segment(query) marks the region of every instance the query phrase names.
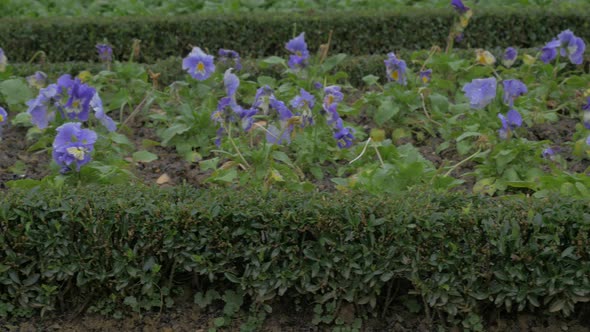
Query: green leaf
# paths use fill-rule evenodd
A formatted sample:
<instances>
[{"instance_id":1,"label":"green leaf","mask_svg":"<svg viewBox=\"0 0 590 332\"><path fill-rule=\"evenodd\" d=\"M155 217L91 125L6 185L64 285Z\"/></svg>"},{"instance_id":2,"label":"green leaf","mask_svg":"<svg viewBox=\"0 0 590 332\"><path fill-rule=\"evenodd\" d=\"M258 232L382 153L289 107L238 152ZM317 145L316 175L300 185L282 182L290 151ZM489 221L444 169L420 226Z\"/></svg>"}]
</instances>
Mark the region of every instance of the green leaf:
<instances>
[{"instance_id":1,"label":"green leaf","mask_svg":"<svg viewBox=\"0 0 590 332\"><path fill-rule=\"evenodd\" d=\"M30 88L23 79L10 79L0 83L0 92L3 96L5 102L10 106L17 105L21 105L34 97Z\"/></svg>"},{"instance_id":2,"label":"green leaf","mask_svg":"<svg viewBox=\"0 0 590 332\"><path fill-rule=\"evenodd\" d=\"M259 86L263 86L267 85L272 88L275 88L276 86L276 79L273 78L268 76L259 76L257 80Z\"/></svg>"},{"instance_id":3,"label":"green leaf","mask_svg":"<svg viewBox=\"0 0 590 332\"><path fill-rule=\"evenodd\" d=\"M199 164L202 171L209 170L215 170L217 167L218 162L219 164L219 157L216 157L214 158L200 161Z\"/></svg>"},{"instance_id":4,"label":"green leaf","mask_svg":"<svg viewBox=\"0 0 590 332\"><path fill-rule=\"evenodd\" d=\"M165 130L164 131L161 136L162 140L162 145L166 145L174 136L179 135L189 130L191 128L185 124L180 123L176 123Z\"/></svg>"},{"instance_id":5,"label":"green leaf","mask_svg":"<svg viewBox=\"0 0 590 332\"><path fill-rule=\"evenodd\" d=\"M398 113L399 113L399 105L393 103L393 101L389 98L383 100L374 117L376 124L380 126L388 120L390 119Z\"/></svg>"},{"instance_id":6,"label":"green leaf","mask_svg":"<svg viewBox=\"0 0 590 332\"><path fill-rule=\"evenodd\" d=\"M145 150L141 150L134 153L133 153L132 157L134 161L139 162L148 163L154 161L158 159L158 156L150 152Z\"/></svg>"},{"instance_id":7,"label":"green leaf","mask_svg":"<svg viewBox=\"0 0 590 332\"><path fill-rule=\"evenodd\" d=\"M566 303L567 302L563 299L559 299L552 302L549 308L549 312L557 312L563 309Z\"/></svg>"},{"instance_id":8,"label":"green leaf","mask_svg":"<svg viewBox=\"0 0 590 332\"><path fill-rule=\"evenodd\" d=\"M132 144L130 140L124 135L119 133L113 132L111 133L110 134L110 139L114 142L118 144L126 145L130 145Z\"/></svg>"},{"instance_id":9,"label":"green leaf","mask_svg":"<svg viewBox=\"0 0 590 332\"><path fill-rule=\"evenodd\" d=\"M36 273L35 273L23 281L23 286L31 286L37 282L39 280L40 274Z\"/></svg>"},{"instance_id":10,"label":"green leaf","mask_svg":"<svg viewBox=\"0 0 590 332\"><path fill-rule=\"evenodd\" d=\"M270 56L270 57L263 59L262 62L264 63L273 65L274 64L280 64L286 66L286 62L285 59L282 58L277 56Z\"/></svg>"},{"instance_id":11,"label":"green leaf","mask_svg":"<svg viewBox=\"0 0 590 332\"><path fill-rule=\"evenodd\" d=\"M341 53L327 58L321 66L323 72L328 72L342 62L347 56L346 54Z\"/></svg>"},{"instance_id":12,"label":"green leaf","mask_svg":"<svg viewBox=\"0 0 590 332\"><path fill-rule=\"evenodd\" d=\"M371 74L371 75L364 76L362 79L368 86L371 86L377 84L379 81L379 77Z\"/></svg>"}]
</instances>

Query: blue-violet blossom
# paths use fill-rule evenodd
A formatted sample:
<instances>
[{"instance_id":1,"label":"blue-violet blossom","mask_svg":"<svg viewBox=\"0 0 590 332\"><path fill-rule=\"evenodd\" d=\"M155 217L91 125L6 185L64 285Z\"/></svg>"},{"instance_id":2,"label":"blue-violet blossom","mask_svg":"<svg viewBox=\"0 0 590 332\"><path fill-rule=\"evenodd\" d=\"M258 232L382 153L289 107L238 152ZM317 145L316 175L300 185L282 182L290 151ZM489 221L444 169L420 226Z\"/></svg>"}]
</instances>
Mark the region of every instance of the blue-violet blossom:
<instances>
[{"instance_id":1,"label":"blue-violet blossom","mask_svg":"<svg viewBox=\"0 0 590 332\"><path fill-rule=\"evenodd\" d=\"M582 110L584 111L583 120L584 126L588 129L590 129L590 96L586 98L588 99L587 100L586 104L582 105Z\"/></svg>"},{"instance_id":2,"label":"blue-violet blossom","mask_svg":"<svg viewBox=\"0 0 590 332\"><path fill-rule=\"evenodd\" d=\"M498 114L499 119L501 120L502 128L499 129L499 134L502 139L507 139L511 131L518 127L522 126L522 118L519 112L512 109L507 112L506 116L502 115L503 114Z\"/></svg>"},{"instance_id":3,"label":"blue-violet blossom","mask_svg":"<svg viewBox=\"0 0 590 332\"><path fill-rule=\"evenodd\" d=\"M508 67L508 68L512 66L516 60L518 53L516 49L512 47L507 47L509 48L506 48L502 63L503 61L504 66Z\"/></svg>"},{"instance_id":4,"label":"blue-violet blossom","mask_svg":"<svg viewBox=\"0 0 590 332\"><path fill-rule=\"evenodd\" d=\"M290 138L293 131L293 125L290 120L293 116L293 114L283 102L277 99L273 95L270 98L270 107L277 111L279 117L280 129L273 125L269 125L267 129L268 131L266 137L268 142L272 144L281 144L285 141L289 145L291 141Z\"/></svg>"},{"instance_id":5,"label":"blue-violet blossom","mask_svg":"<svg viewBox=\"0 0 590 332\"><path fill-rule=\"evenodd\" d=\"M4 72L8 63L7 57L6 56L2 48L0 48L0 72Z\"/></svg>"},{"instance_id":6,"label":"blue-violet blossom","mask_svg":"<svg viewBox=\"0 0 590 332\"><path fill-rule=\"evenodd\" d=\"M341 118L338 118L335 123L333 129L334 129L334 133L333 137L337 140L337 144L340 149L347 148L351 146L354 139L354 129L347 127L343 127L343 122Z\"/></svg>"},{"instance_id":7,"label":"blue-violet blossom","mask_svg":"<svg viewBox=\"0 0 590 332\"><path fill-rule=\"evenodd\" d=\"M47 80L47 76L44 72L40 71L36 71L35 74L28 76L26 79L29 85L32 87L39 89L43 88L46 84Z\"/></svg>"},{"instance_id":8,"label":"blue-violet blossom","mask_svg":"<svg viewBox=\"0 0 590 332\"><path fill-rule=\"evenodd\" d=\"M112 55L113 51L111 47L109 45L105 44L97 44L96 47L98 54L99 60L102 62L111 62L112 60Z\"/></svg>"},{"instance_id":9,"label":"blue-violet blossom","mask_svg":"<svg viewBox=\"0 0 590 332\"><path fill-rule=\"evenodd\" d=\"M427 84L431 81L432 75L432 71L431 69L427 69L427 70L420 71L419 76L420 79L423 84Z\"/></svg>"},{"instance_id":10,"label":"blue-violet blossom","mask_svg":"<svg viewBox=\"0 0 590 332\"><path fill-rule=\"evenodd\" d=\"M309 56L309 52L307 48L307 45L304 39L304 31L300 35L290 40L285 46L286 49L292 53L289 59L288 64L290 68L294 69L306 66Z\"/></svg>"},{"instance_id":11,"label":"blue-violet blossom","mask_svg":"<svg viewBox=\"0 0 590 332\"><path fill-rule=\"evenodd\" d=\"M528 92L528 90L525 84L519 80L515 79L510 79L502 81L504 89L503 102L509 106L512 107L516 98Z\"/></svg>"},{"instance_id":12,"label":"blue-violet blossom","mask_svg":"<svg viewBox=\"0 0 590 332\"><path fill-rule=\"evenodd\" d=\"M453 0L451 1L451 5L459 14L463 14L468 11L469 11L470 8L464 5L462 1L460 0Z\"/></svg>"},{"instance_id":13,"label":"blue-violet blossom","mask_svg":"<svg viewBox=\"0 0 590 332\"><path fill-rule=\"evenodd\" d=\"M61 109L66 117L71 120L87 121L88 119L90 107L90 102L97 91L93 88L85 84L78 78L73 79L70 75L66 74L61 76L57 81L58 90L63 98L67 98L66 102L60 104L63 106Z\"/></svg>"},{"instance_id":14,"label":"blue-violet blossom","mask_svg":"<svg viewBox=\"0 0 590 332\"><path fill-rule=\"evenodd\" d=\"M470 107L477 109L482 109L486 107L496 96L496 79L493 77L489 78L483 79L476 79L472 80L472 82L465 85L462 90L470 101Z\"/></svg>"},{"instance_id":15,"label":"blue-violet blossom","mask_svg":"<svg viewBox=\"0 0 590 332\"><path fill-rule=\"evenodd\" d=\"M214 57L205 53L198 47L194 47L190 54L185 58L183 60L183 70L186 70L193 78L201 81L206 79L210 77L215 70Z\"/></svg>"},{"instance_id":16,"label":"blue-violet blossom","mask_svg":"<svg viewBox=\"0 0 590 332\"><path fill-rule=\"evenodd\" d=\"M5 109L1 107L0 108L0 126L4 125L7 121L7 117L8 115Z\"/></svg>"},{"instance_id":17,"label":"blue-violet blossom","mask_svg":"<svg viewBox=\"0 0 590 332\"><path fill-rule=\"evenodd\" d=\"M53 143L53 158L58 165L61 166L61 172L64 173L74 168L79 171L80 167L88 163L91 158L90 154L94 148L94 144L97 140L97 136L95 132L89 129L81 129L81 123L76 122L74 123L69 122L64 124L56 129L57 133Z\"/></svg>"},{"instance_id":18,"label":"blue-violet blossom","mask_svg":"<svg viewBox=\"0 0 590 332\"><path fill-rule=\"evenodd\" d=\"M218 54L220 57L220 62L225 63L226 63L228 59L232 59L234 61L234 65L233 67L236 71L240 71L242 68L241 59L239 53L233 50L225 49L221 48L223 49L219 49Z\"/></svg>"},{"instance_id":19,"label":"blue-violet blossom","mask_svg":"<svg viewBox=\"0 0 590 332\"><path fill-rule=\"evenodd\" d=\"M388 81L394 81L405 86L406 82L406 71L407 67L405 61L397 58L393 52L389 52L388 55L388 59L383 62L385 62L386 70Z\"/></svg>"},{"instance_id":20,"label":"blue-violet blossom","mask_svg":"<svg viewBox=\"0 0 590 332\"><path fill-rule=\"evenodd\" d=\"M309 125L313 125L313 119L311 110L312 110L315 104L315 97L311 94L302 88L300 90L300 94L292 99L290 103L292 108L296 109L301 111L302 121L302 126Z\"/></svg>"}]
</instances>

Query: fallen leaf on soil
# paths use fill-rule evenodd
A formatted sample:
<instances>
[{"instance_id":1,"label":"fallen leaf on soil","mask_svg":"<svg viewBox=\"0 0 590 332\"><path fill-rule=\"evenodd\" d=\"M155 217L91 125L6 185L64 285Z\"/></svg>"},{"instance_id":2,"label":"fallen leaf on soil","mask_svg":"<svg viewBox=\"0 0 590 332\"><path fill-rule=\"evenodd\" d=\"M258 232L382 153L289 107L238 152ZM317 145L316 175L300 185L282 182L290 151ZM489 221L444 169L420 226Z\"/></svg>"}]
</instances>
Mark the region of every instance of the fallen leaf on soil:
<instances>
[{"instance_id":1,"label":"fallen leaf on soil","mask_svg":"<svg viewBox=\"0 0 590 332\"><path fill-rule=\"evenodd\" d=\"M163 184L167 183L171 180L169 176L165 173L164 172L156 181L156 183L160 185Z\"/></svg>"}]
</instances>

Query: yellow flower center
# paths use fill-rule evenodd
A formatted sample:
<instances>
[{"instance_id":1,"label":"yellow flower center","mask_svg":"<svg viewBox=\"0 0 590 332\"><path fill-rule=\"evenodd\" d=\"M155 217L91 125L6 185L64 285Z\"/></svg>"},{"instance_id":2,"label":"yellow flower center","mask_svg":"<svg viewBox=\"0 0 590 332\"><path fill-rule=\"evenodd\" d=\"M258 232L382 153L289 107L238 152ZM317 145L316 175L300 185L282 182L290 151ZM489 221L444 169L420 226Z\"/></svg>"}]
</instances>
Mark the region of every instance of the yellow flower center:
<instances>
[{"instance_id":1,"label":"yellow flower center","mask_svg":"<svg viewBox=\"0 0 590 332\"><path fill-rule=\"evenodd\" d=\"M399 71L397 70L393 71L391 74L391 78L392 78L397 81L399 78Z\"/></svg>"},{"instance_id":2,"label":"yellow flower center","mask_svg":"<svg viewBox=\"0 0 590 332\"><path fill-rule=\"evenodd\" d=\"M203 62L199 62L197 65L197 71L201 73L205 72L205 66Z\"/></svg>"},{"instance_id":3,"label":"yellow flower center","mask_svg":"<svg viewBox=\"0 0 590 332\"><path fill-rule=\"evenodd\" d=\"M334 96L333 95L329 95L327 99L327 102L328 106L332 104L334 100Z\"/></svg>"},{"instance_id":4,"label":"yellow flower center","mask_svg":"<svg viewBox=\"0 0 590 332\"><path fill-rule=\"evenodd\" d=\"M427 76L423 76L422 79L423 83L428 83L429 79Z\"/></svg>"},{"instance_id":5,"label":"yellow flower center","mask_svg":"<svg viewBox=\"0 0 590 332\"><path fill-rule=\"evenodd\" d=\"M71 148L67 148L66 151L75 158L80 161L84 159L85 153L86 152L84 148L82 147L69 147Z\"/></svg>"},{"instance_id":6,"label":"yellow flower center","mask_svg":"<svg viewBox=\"0 0 590 332\"><path fill-rule=\"evenodd\" d=\"M4 116L2 115L0 115L0 123L4 121Z\"/></svg>"}]
</instances>

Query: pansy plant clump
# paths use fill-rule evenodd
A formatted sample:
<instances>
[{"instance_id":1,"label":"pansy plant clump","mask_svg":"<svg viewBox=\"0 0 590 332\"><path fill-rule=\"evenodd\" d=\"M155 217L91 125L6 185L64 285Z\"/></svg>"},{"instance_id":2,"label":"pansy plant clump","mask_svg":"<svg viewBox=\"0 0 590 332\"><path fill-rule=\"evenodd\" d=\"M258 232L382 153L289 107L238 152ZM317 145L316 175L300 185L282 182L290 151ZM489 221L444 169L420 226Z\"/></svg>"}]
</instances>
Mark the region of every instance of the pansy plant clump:
<instances>
[{"instance_id":1,"label":"pansy plant clump","mask_svg":"<svg viewBox=\"0 0 590 332\"><path fill-rule=\"evenodd\" d=\"M56 129L57 134L53 143L53 159L60 167L60 172L64 174L74 170L79 172L82 166L90 162L91 158L91 153L94 149L94 145L97 139L97 134L93 131L89 129L83 129L80 122L70 122L62 125Z\"/></svg>"},{"instance_id":2,"label":"pansy plant clump","mask_svg":"<svg viewBox=\"0 0 590 332\"><path fill-rule=\"evenodd\" d=\"M113 131L117 128L115 122L106 114L102 104L102 101L96 89L84 83L78 78L73 78L68 74L61 76L56 83L50 85L44 88L41 88L37 97L27 102L28 110L26 111L30 114L32 123L41 129L47 128L51 122L55 120L57 115L64 121L77 121L84 122L89 120L91 111L97 120L109 131Z\"/></svg>"}]
</instances>

